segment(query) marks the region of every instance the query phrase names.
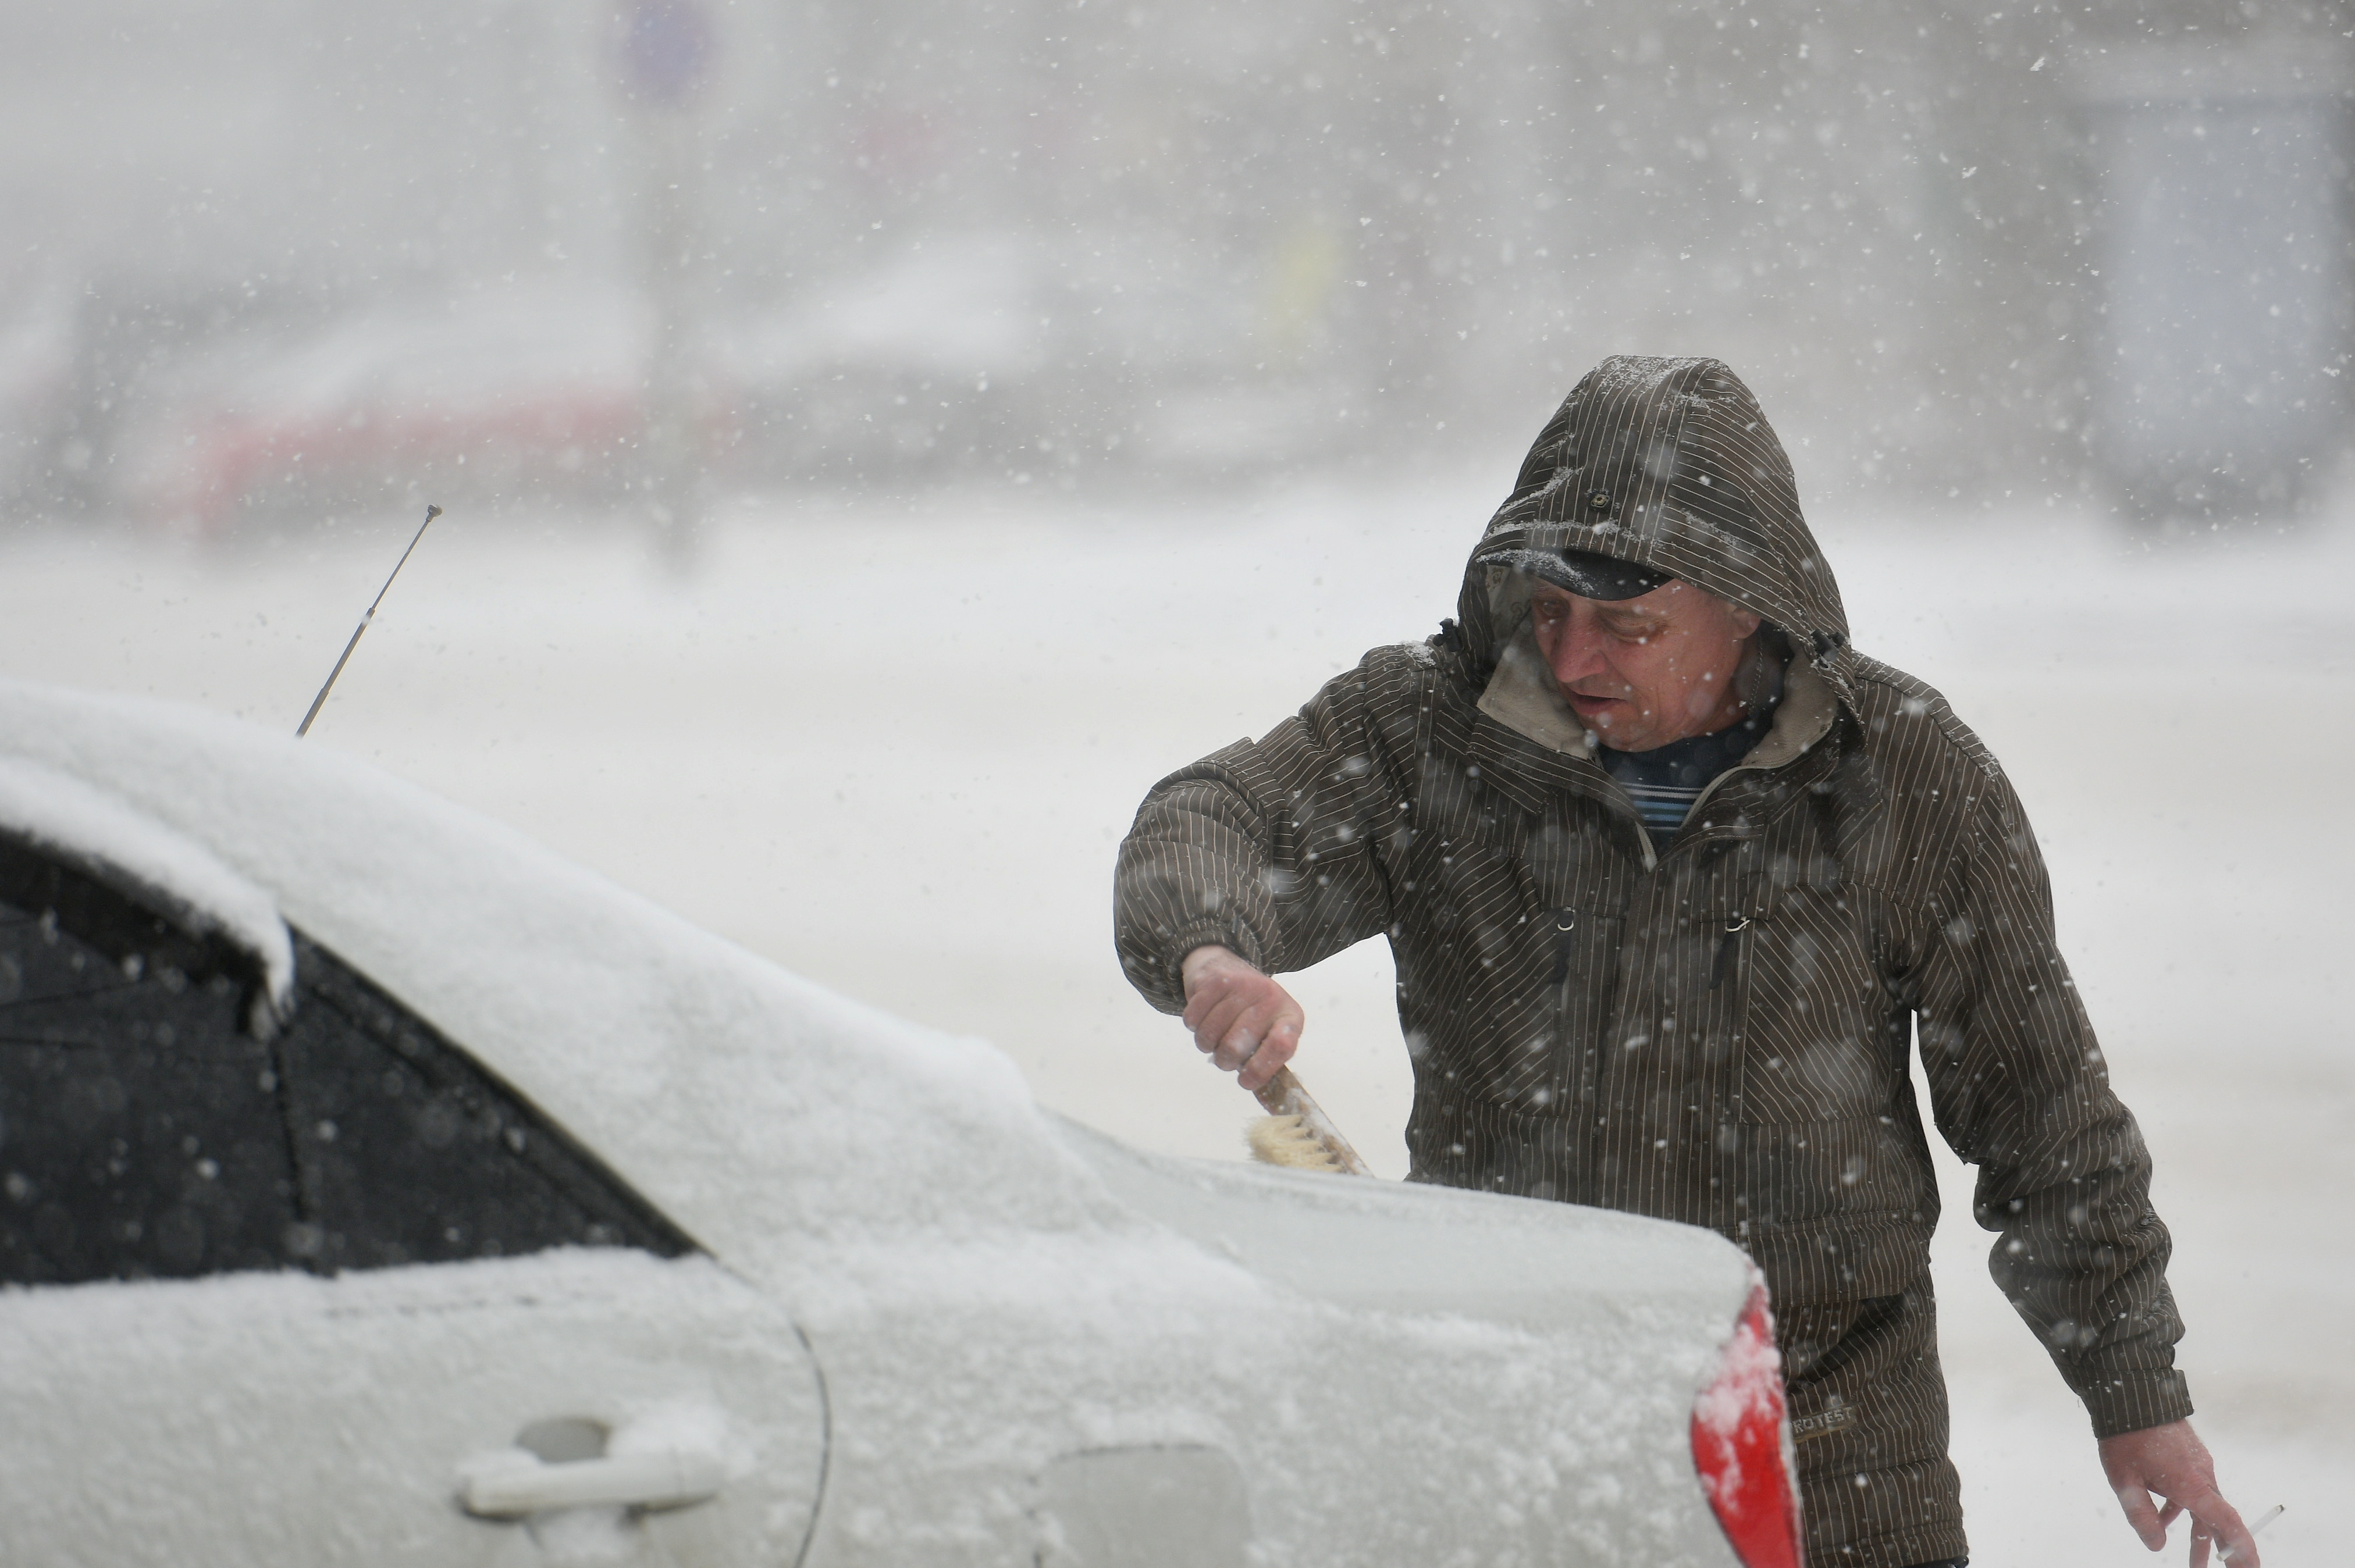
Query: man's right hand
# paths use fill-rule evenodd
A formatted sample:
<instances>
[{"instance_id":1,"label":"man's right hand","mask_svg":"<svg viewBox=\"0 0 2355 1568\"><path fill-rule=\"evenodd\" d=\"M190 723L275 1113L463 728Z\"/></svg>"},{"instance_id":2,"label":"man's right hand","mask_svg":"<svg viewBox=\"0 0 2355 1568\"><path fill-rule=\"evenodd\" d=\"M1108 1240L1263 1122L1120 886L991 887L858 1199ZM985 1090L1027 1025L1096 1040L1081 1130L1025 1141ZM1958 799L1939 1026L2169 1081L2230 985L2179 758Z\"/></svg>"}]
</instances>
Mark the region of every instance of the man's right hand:
<instances>
[{"instance_id":1,"label":"man's right hand","mask_svg":"<svg viewBox=\"0 0 2355 1568\"><path fill-rule=\"evenodd\" d=\"M1188 952L1180 967L1187 1004L1182 1016L1197 1044L1221 1070L1238 1073L1241 1086L1256 1091L1289 1061L1296 1049L1305 1020L1301 1006L1274 980L1226 947L1209 944Z\"/></svg>"}]
</instances>

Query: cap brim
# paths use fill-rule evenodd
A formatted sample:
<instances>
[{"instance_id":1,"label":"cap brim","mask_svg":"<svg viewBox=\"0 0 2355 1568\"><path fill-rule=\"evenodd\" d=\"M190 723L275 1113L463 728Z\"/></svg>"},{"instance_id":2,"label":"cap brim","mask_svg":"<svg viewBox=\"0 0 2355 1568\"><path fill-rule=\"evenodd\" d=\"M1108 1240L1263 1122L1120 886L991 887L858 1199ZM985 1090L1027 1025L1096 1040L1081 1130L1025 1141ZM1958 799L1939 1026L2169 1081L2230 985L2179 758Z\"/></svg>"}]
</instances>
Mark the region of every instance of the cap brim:
<instances>
[{"instance_id":1,"label":"cap brim","mask_svg":"<svg viewBox=\"0 0 2355 1568\"><path fill-rule=\"evenodd\" d=\"M1579 597L1604 601L1624 600L1646 595L1673 580L1672 575L1591 551L1509 550L1481 557L1485 564L1502 566L1538 577Z\"/></svg>"}]
</instances>

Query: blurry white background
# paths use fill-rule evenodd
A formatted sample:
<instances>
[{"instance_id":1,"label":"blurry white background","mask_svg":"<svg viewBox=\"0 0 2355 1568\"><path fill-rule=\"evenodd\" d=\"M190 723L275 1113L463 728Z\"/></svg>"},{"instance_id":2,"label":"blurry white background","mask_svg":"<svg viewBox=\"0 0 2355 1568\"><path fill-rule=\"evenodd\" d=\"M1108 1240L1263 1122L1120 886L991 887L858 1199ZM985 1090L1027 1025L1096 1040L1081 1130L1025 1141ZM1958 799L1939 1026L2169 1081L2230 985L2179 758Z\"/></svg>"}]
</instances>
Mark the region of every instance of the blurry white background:
<instances>
[{"instance_id":1,"label":"blurry white background","mask_svg":"<svg viewBox=\"0 0 2355 1568\"><path fill-rule=\"evenodd\" d=\"M1955 14L1921 6L1535 5L635 6L103 0L72 9L0 4L0 599L9 675L179 698L291 729L429 498L446 505L313 735L515 825L751 948L878 1006L999 1044L1050 1104L1149 1147L1233 1158L1250 1103L1125 988L1110 952L1111 859L1137 800L1161 773L1282 716L1370 645L1429 633L1524 444L1578 372L1607 351L1715 353L1750 376L1783 430L1863 647L1943 688L2009 768L2046 844L2068 953L2156 1156L2200 1423L2244 1510L2288 1502L2269 1560L2321 1563L2355 1444L2342 1326L2355 1309L2355 1068L2343 1020L2355 838L2344 813L2354 498L2344 481L2350 134L2337 6L2170 5ZM1987 1279L1966 1176L1951 1167L1937 1276L1977 1561L2145 1562L2102 1484L2082 1414ZM1304 975L1304 1074L1386 1176L1400 1174L1408 1074L1379 948Z\"/></svg>"},{"instance_id":2,"label":"blurry white background","mask_svg":"<svg viewBox=\"0 0 2355 1568\"><path fill-rule=\"evenodd\" d=\"M2104 0L2093 5L1815 5L1806 0L1293 0L1293 4L908 0L0 0L0 485L27 511L230 535L266 524L314 528L398 499L623 501L684 554L700 514L734 493L821 476L858 484L943 474L1077 486L1251 474L1400 446L1460 461L1604 352L1633 347L1725 357L1849 483L1934 495L2086 493L2159 522L2295 507L2327 484L2342 443L2355 270L2348 250L2350 18L2330 0Z\"/></svg>"}]
</instances>

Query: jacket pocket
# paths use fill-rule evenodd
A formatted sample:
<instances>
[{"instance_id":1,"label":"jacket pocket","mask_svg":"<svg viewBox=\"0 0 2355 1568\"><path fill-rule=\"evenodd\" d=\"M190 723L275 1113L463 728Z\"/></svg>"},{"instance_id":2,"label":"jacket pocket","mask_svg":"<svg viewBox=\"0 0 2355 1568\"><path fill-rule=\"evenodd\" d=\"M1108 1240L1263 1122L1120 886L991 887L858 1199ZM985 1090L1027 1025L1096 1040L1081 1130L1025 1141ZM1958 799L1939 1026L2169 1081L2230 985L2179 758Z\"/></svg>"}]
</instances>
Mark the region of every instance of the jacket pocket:
<instances>
[{"instance_id":1,"label":"jacket pocket","mask_svg":"<svg viewBox=\"0 0 2355 1568\"><path fill-rule=\"evenodd\" d=\"M1898 1090L1905 1076L1904 1052L1891 1044L1891 1020L1902 1019L1879 973L1867 937L1845 900L1802 890L1785 894L1772 913L1729 935L1721 986L1739 988L1740 1014L1735 1025L1740 1079L1732 1120L1748 1125L1798 1126L1889 1116L1906 1099Z\"/></svg>"},{"instance_id":2,"label":"jacket pocket","mask_svg":"<svg viewBox=\"0 0 2355 1568\"><path fill-rule=\"evenodd\" d=\"M1897 1136L1894 1125L1884 1116L1867 1117L1790 1124L1745 1123L1734 1129L1738 1147L1738 1179L1745 1219L1757 1225L1794 1225L1830 1220L1919 1220L1926 1163L1918 1150Z\"/></svg>"},{"instance_id":3,"label":"jacket pocket","mask_svg":"<svg viewBox=\"0 0 2355 1568\"><path fill-rule=\"evenodd\" d=\"M1418 890L1426 917L1392 932L1402 1014L1412 1031L1445 1043L1438 1054L1418 1058L1417 1081L1444 1082L1450 1097L1539 1112L1561 1103L1566 1074L1556 1030L1556 991L1545 983L1558 955L1552 912L1539 906L1508 834L1497 832L1498 843L1476 833L1444 841L1427 836L1416 842Z\"/></svg>"}]
</instances>

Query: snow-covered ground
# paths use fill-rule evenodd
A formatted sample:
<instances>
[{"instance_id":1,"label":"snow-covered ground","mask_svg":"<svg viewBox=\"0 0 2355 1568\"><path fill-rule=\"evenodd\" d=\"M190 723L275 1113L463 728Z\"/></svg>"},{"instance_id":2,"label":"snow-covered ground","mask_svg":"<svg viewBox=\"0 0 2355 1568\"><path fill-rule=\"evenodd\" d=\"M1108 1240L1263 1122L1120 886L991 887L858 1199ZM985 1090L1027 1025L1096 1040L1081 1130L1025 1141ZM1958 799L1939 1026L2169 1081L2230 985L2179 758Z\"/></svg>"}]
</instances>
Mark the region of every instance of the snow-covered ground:
<instances>
[{"instance_id":1,"label":"snow-covered ground","mask_svg":"<svg viewBox=\"0 0 2355 1568\"><path fill-rule=\"evenodd\" d=\"M1125 988L1110 953L1112 851L1143 791L1165 770L1277 719L1370 644L1422 635L1451 610L1462 556L1511 474L1508 457L1487 469L1368 482L1307 481L1224 497L1092 498L1011 487L887 499L809 495L727 512L691 579L654 572L645 540L599 519L445 516L414 558L312 735L493 815L802 973L906 1015L999 1043L1047 1102L1146 1147L1237 1158L1249 1102ZM2181 1353L2228 1490L2247 1511L2290 1505L2262 1542L2274 1563L2332 1562L2327 1517L2355 1456L2355 1381L2341 1326L2354 1316L2355 1058L2344 1029L2355 827L2338 808L2355 642L2355 508L2290 533L2243 533L2144 550L2090 517L2051 510L1891 517L1854 503L1817 511L1860 646L1941 686L2007 764L2045 842L2068 949L2125 1095L2150 1135L2190 1336ZM234 556L34 527L0 543L7 674L187 699L292 730L413 522L387 516L381 526ZM2102 1483L2081 1413L1986 1278L1964 1168L1947 1161L1948 1213L1936 1259L1975 1558L1978 1562L2144 1563ZM1389 1001L1388 955L1367 947L1299 978L1311 1022L1301 1072L1385 1176L1401 1172L1408 1069Z\"/></svg>"}]
</instances>

